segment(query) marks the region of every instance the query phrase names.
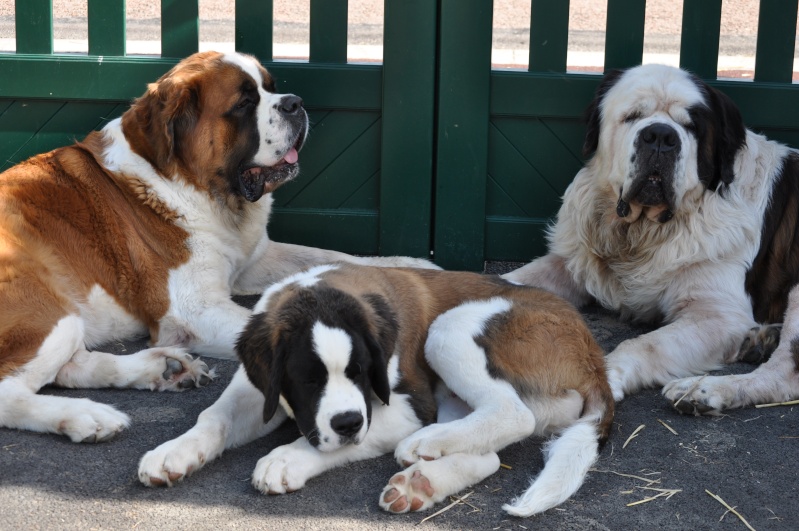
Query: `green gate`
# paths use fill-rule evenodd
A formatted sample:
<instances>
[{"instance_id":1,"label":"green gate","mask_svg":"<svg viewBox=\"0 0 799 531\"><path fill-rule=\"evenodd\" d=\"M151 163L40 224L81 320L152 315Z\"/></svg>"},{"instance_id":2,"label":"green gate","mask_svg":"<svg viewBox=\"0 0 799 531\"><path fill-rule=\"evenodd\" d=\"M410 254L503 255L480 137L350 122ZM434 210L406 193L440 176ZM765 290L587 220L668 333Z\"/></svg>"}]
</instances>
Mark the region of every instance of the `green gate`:
<instances>
[{"instance_id":1,"label":"green gate","mask_svg":"<svg viewBox=\"0 0 799 531\"><path fill-rule=\"evenodd\" d=\"M600 78L594 74L566 73L569 0L531 0L530 63L527 71L491 70L492 0L385 0L384 63L372 65L349 64L346 59L347 0L311 0L310 59L307 63L272 60L272 0L236 0L236 49L256 55L278 78L281 90L302 95L314 125L302 158L302 176L278 191L270 233L275 239L363 254L433 255L437 263L450 269L481 269L485 260L527 260L544 252L543 229L557 210L563 191L581 165L582 115ZM0 170L37 153L71 142L122 113L147 84L198 47L198 0L162 0L162 55L158 58L125 56L125 0L88 0L89 55L53 54L52 0L16 0L17 52L0 56ZM799 88L791 83L798 0L761 0L754 81L716 81L722 0L684 0L680 63L734 98L750 126L788 144L799 147ZM646 0L608 0L605 69L628 67L642 62Z\"/></svg>"}]
</instances>

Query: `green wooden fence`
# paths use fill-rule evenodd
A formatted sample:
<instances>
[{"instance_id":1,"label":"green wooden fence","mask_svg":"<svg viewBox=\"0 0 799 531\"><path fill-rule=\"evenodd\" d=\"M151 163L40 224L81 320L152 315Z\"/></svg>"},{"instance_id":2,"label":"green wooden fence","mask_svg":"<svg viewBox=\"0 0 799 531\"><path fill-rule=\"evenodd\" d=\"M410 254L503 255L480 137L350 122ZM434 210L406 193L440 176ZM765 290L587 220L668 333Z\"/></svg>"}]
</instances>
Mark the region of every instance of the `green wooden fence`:
<instances>
[{"instance_id":1,"label":"green wooden fence","mask_svg":"<svg viewBox=\"0 0 799 531\"><path fill-rule=\"evenodd\" d=\"M347 0L311 0L310 61L292 62L272 60L272 0L236 0L235 48L257 56L278 79L281 90L302 95L314 126L302 159L302 176L276 192L276 206L270 233L275 239L365 254L433 255L438 264L453 269L481 269L484 260L527 260L545 251L543 229L557 210L563 191L581 165L582 115L600 78L594 74L566 73L569 0L532 0L530 59L528 71L491 70L492 0L385 0L384 61L378 65L354 65L346 62ZM0 169L38 153L70 142L124 112L130 100L180 59L198 49L198 0L162 0L162 54L159 58L125 56L125 0L88 0L89 55L53 54L52 0L16 0L17 53L0 54ZM776 139L799 147L799 88L791 83L798 0L761 0L754 81L723 81L716 78L722 0L684 0L680 64L729 94L738 103L748 124ZM621 68L642 62L646 0L608 0L605 69Z\"/></svg>"}]
</instances>

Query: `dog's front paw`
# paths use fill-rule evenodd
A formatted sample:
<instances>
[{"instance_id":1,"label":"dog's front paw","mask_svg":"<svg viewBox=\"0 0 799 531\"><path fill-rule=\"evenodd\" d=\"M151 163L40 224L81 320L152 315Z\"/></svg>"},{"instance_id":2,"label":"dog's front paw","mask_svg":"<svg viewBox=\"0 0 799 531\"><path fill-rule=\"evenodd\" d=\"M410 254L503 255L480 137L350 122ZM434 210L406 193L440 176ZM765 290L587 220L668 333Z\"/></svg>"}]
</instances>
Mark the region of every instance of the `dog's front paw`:
<instances>
[{"instance_id":1,"label":"dog's front paw","mask_svg":"<svg viewBox=\"0 0 799 531\"><path fill-rule=\"evenodd\" d=\"M266 494L283 494L293 492L303 487L308 479L316 475L314 471L318 452L312 449L299 449L286 445L277 448L258 461L252 476L252 484L258 490Z\"/></svg>"},{"instance_id":2,"label":"dog's front paw","mask_svg":"<svg viewBox=\"0 0 799 531\"><path fill-rule=\"evenodd\" d=\"M190 431L175 439L166 442L145 454L141 459L139 463L138 477L143 484L150 487L171 487L201 468L209 461L214 459L222 452L223 442L220 435L207 435L195 434Z\"/></svg>"},{"instance_id":3,"label":"dog's front paw","mask_svg":"<svg viewBox=\"0 0 799 531\"><path fill-rule=\"evenodd\" d=\"M404 267L411 268L434 269L440 270L442 268L426 259L416 258L401 256L389 256L385 257L357 257L360 264L381 267Z\"/></svg>"},{"instance_id":4,"label":"dog's front paw","mask_svg":"<svg viewBox=\"0 0 799 531\"><path fill-rule=\"evenodd\" d=\"M444 496L438 495L428 479L422 472L417 464L393 476L380 495L379 504L383 510L393 513L404 513L410 511L418 511L425 510L444 498Z\"/></svg>"},{"instance_id":5,"label":"dog's front paw","mask_svg":"<svg viewBox=\"0 0 799 531\"><path fill-rule=\"evenodd\" d=\"M450 427L447 423L441 424L436 423L424 427L399 442L395 450L395 458L401 466L407 467L421 460L428 461L437 459L445 455L465 450L457 441L451 440L451 432Z\"/></svg>"},{"instance_id":6,"label":"dog's front paw","mask_svg":"<svg viewBox=\"0 0 799 531\"><path fill-rule=\"evenodd\" d=\"M665 385L663 389L663 394L680 413L695 415L717 415L723 410L732 407L736 392L736 388L732 384L731 376L700 376L675 380Z\"/></svg>"},{"instance_id":7,"label":"dog's front paw","mask_svg":"<svg viewBox=\"0 0 799 531\"><path fill-rule=\"evenodd\" d=\"M150 379L150 389L160 391L181 391L206 385L215 377L215 369L209 369L206 363L199 359L194 357L181 348L173 347L155 347L141 352L146 353L147 357L155 362Z\"/></svg>"},{"instance_id":8,"label":"dog's front paw","mask_svg":"<svg viewBox=\"0 0 799 531\"><path fill-rule=\"evenodd\" d=\"M740 361L753 364L759 364L768 360L779 344L782 324L772 324L768 325L763 325L751 328L744 339L735 357L732 361Z\"/></svg>"},{"instance_id":9,"label":"dog's front paw","mask_svg":"<svg viewBox=\"0 0 799 531\"><path fill-rule=\"evenodd\" d=\"M71 401L63 419L58 423L57 432L67 436L74 442L87 442L91 443L104 442L114 437L131 423L128 416L110 406L85 399L76 399Z\"/></svg>"}]
</instances>

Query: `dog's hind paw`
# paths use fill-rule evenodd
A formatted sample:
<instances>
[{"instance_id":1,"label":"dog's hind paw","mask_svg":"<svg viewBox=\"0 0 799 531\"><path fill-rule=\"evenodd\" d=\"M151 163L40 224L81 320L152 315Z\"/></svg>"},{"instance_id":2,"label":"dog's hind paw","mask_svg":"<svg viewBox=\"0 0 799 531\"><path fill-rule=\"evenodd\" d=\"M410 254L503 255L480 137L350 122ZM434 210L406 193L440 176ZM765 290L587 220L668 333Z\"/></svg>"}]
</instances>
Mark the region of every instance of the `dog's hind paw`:
<instances>
[{"instance_id":1,"label":"dog's hind paw","mask_svg":"<svg viewBox=\"0 0 799 531\"><path fill-rule=\"evenodd\" d=\"M761 325L750 329L743 341L733 361L740 361L753 364L759 364L768 360L777 347L779 343L782 326L781 322L780 324L775 324Z\"/></svg>"},{"instance_id":2,"label":"dog's hind paw","mask_svg":"<svg viewBox=\"0 0 799 531\"><path fill-rule=\"evenodd\" d=\"M150 359L159 361L163 365L153 367L154 374L150 377L150 389L160 391L181 391L192 388L205 386L215 378L215 369L209 369L206 363L199 359L194 357L181 348L171 347L155 347L141 352L141 354L146 353Z\"/></svg>"}]
</instances>

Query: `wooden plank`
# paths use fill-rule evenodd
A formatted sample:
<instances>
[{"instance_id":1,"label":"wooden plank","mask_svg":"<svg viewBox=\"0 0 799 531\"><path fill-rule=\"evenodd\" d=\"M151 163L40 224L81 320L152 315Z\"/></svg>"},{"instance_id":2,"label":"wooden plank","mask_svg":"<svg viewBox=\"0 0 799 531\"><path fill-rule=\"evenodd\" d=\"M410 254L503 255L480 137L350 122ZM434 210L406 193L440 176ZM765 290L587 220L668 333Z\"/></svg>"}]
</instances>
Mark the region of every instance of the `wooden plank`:
<instances>
[{"instance_id":1,"label":"wooden plank","mask_svg":"<svg viewBox=\"0 0 799 531\"><path fill-rule=\"evenodd\" d=\"M327 114L324 118L318 121L311 119L314 124L307 144L300 153L300 161L301 171L299 176L293 181L281 187L276 194L276 206L298 206L293 203L315 179L367 130L379 121L379 113L336 111ZM375 147L375 156L380 153Z\"/></svg>"},{"instance_id":2,"label":"wooden plank","mask_svg":"<svg viewBox=\"0 0 799 531\"><path fill-rule=\"evenodd\" d=\"M254 55L261 61L271 61L273 57L273 0L235 0L235 46L237 51Z\"/></svg>"},{"instance_id":3,"label":"wooden plank","mask_svg":"<svg viewBox=\"0 0 799 531\"><path fill-rule=\"evenodd\" d=\"M529 48L529 71L542 72L565 72L566 68L568 41L569 0L563 0L554 2L550 0L533 0L531 7L530 41Z\"/></svg>"},{"instance_id":4,"label":"wooden plank","mask_svg":"<svg viewBox=\"0 0 799 531\"><path fill-rule=\"evenodd\" d=\"M53 54L53 11L52 0L15 0L15 14L16 52L20 54Z\"/></svg>"},{"instance_id":5,"label":"wooden plank","mask_svg":"<svg viewBox=\"0 0 799 531\"><path fill-rule=\"evenodd\" d=\"M199 0L161 0L161 57L184 58L198 51L199 43Z\"/></svg>"},{"instance_id":6,"label":"wooden plank","mask_svg":"<svg viewBox=\"0 0 799 531\"><path fill-rule=\"evenodd\" d=\"M124 56L126 49L126 21L125 0L88 0L88 55L103 56Z\"/></svg>"},{"instance_id":7,"label":"wooden plank","mask_svg":"<svg viewBox=\"0 0 799 531\"><path fill-rule=\"evenodd\" d=\"M434 239L434 260L446 269L482 270L485 235L485 196L487 173L487 155L490 82L492 19L492 0L441 0L438 112L438 156L436 164L436 191Z\"/></svg>"},{"instance_id":8,"label":"wooden plank","mask_svg":"<svg viewBox=\"0 0 799 531\"><path fill-rule=\"evenodd\" d=\"M347 0L310 0L310 40L309 45L310 63L347 63L347 36L348 4Z\"/></svg>"},{"instance_id":9,"label":"wooden plank","mask_svg":"<svg viewBox=\"0 0 799 531\"><path fill-rule=\"evenodd\" d=\"M705 79L716 79L717 73L721 14L722 0L684 0L681 36L680 59L680 66Z\"/></svg>"},{"instance_id":10,"label":"wooden plank","mask_svg":"<svg viewBox=\"0 0 799 531\"><path fill-rule=\"evenodd\" d=\"M754 79L756 81L786 83L791 83L792 78L797 18L797 0L760 0Z\"/></svg>"},{"instance_id":11,"label":"wooden plank","mask_svg":"<svg viewBox=\"0 0 799 531\"><path fill-rule=\"evenodd\" d=\"M19 100L14 102L3 114L0 118L0 172L23 160L15 156L19 149L32 139L36 134L64 104L64 102L53 101L43 102L34 102L26 100Z\"/></svg>"},{"instance_id":12,"label":"wooden plank","mask_svg":"<svg viewBox=\"0 0 799 531\"><path fill-rule=\"evenodd\" d=\"M545 236L546 230L550 220L546 219L536 219L501 217L490 216L486 220L486 233L485 260L514 261L525 262L547 253L547 244Z\"/></svg>"},{"instance_id":13,"label":"wooden plank","mask_svg":"<svg viewBox=\"0 0 799 531\"><path fill-rule=\"evenodd\" d=\"M382 167L380 183L380 254L428 257L431 246L436 57L437 3L426 0L385 0L382 137L381 149Z\"/></svg>"},{"instance_id":14,"label":"wooden plank","mask_svg":"<svg viewBox=\"0 0 799 531\"><path fill-rule=\"evenodd\" d=\"M68 100L124 101L140 96L149 82L153 82L177 63L177 59L110 57L101 59L62 55L51 57L16 55L10 55L0 58L4 76L0 76L0 94L9 98L38 98ZM314 65L281 62L267 64L268 69L275 75L281 92L293 92L301 95L307 108L381 110L382 68L376 65ZM54 84L53 79L65 80Z\"/></svg>"},{"instance_id":15,"label":"wooden plank","mask_svg":"<svg viewBox=\"0 0 799 531\"><path fill-rule=\"evenodd\" d=\"M646 0L608 0L604 67L606 72L613 69L631 67L641 63L643 54L645 15Z\"/></svg>"},{"instance_id":16,"label":"wooden plank","mask_svg":"<svg viewBox=\"0 0 799 531\"><path fill-rule=\"evenodd\" d=\"M551 74L511 73L494 71L491 75L491 91L490 100L492 116L524 116L535 117L580 118L592 99L601 76L580 74ZM767 125L778 128L795 129L799 121L799 87L795 85L716 80L707 83L729 95L739 107L747 124L751 126Z\"/></svg>"},{"instance_id":17,"label":"wooden plank","mask_svg":"<svg viewBox=\"0 0 799 531\"><path fill-rule=\"evenodd\" d=\"M269 228L270 239L278 241L336 250L361 255L374 255L378 253L378 215L376 211L310 210L301 210L274 208L270 221Z\"/></svg>"}]
</instances>

